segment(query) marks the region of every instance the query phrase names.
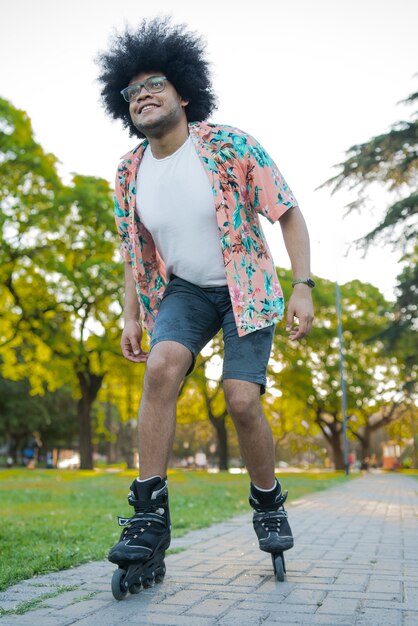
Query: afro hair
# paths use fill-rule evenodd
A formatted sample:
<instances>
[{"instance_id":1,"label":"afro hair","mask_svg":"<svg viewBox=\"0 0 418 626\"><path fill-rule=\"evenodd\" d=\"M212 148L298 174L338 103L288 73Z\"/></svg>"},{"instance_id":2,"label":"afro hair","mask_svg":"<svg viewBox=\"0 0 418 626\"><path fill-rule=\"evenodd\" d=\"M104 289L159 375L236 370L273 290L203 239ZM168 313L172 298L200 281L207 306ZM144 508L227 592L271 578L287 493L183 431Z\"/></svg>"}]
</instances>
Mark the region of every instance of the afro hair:
<instances>
[{"instance_id":1,"label":"afro hair","mask_svg":"<svg viewBox=\"0 0 418 626\"><path fill-rule=\"evenodd\" d=\"M149 20L143 20L138 29L132 31L127 27L123 34L114 34L109 51L98 54L97 62L101 70L98 79L102 86L101 97L106 112L115 119L121 119L124 127L128 128L131 136L145 137L133 124L129 112L129 105L121 96L120 91L127 86L133 77L143 72L158 71L164 74L182 98L189 102L185 109L188 122L202 121L208 118L217 105L211 82L209 63L205 57L205 44L199 35L186 31L186 25L172 25L170 16Z\"/></svg>"}]
</instances>

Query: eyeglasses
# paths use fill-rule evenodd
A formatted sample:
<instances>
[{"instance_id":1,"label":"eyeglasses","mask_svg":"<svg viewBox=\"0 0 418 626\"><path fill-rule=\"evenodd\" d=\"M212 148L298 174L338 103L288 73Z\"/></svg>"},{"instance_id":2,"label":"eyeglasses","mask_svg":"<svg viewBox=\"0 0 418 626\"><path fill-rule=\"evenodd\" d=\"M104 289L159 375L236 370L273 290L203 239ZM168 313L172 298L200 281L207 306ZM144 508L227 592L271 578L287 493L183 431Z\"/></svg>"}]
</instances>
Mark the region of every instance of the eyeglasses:
<instances>
[{"instance_id":1,"label":"eyeglasses","mask_svg":"<svg viewBox=\"0 0 418 626\"><path fill-rule=\"evenodd\" d=\"M130 85L122 90L120 92L126 102L130 102L139 96L143 87L148 93L153 94L158 93L163 91L165 87L165 83L168 79L163 76L154 76L147 79L143 82Z\"/></svg>"}]
</instances>

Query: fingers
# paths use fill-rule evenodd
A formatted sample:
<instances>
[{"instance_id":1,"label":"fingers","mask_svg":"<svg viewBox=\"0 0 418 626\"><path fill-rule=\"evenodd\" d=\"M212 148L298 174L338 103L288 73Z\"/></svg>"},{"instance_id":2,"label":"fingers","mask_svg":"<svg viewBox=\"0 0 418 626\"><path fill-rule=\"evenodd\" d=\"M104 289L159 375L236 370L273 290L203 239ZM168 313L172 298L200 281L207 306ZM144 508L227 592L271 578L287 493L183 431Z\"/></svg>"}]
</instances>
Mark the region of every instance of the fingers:
<instances>
[{"instance_id":1,"label":"fingers","mask_svg":"<svg viewBox=\"0 0 418 626\"><path fill-rule=\"evenodd\" d=\"M289 332L291 331L293 324L295 315L295 311L290 302L289 303L287 314L286 325L286 331Z\"/></svg>"},{"instance_id":2,"label":"fingers","mask_svg":"<svg viewBox=\"0 0 418 626\"><path fill-rule=\"evenodd\" d=\"M124 357L128 360L135 363L139 363L146 362L148 357L148 353L143 352L143 353L137 356L131 356L124 353L123 354Z\"/></svg>"},{"instance_id":3,"label":"fingers","mask_svg":"<svg viewBox=\"0 0 418 626\"><path fill-rule=\"evenodd\" d=\"M310 291L306 292L307 291L298 292L294 291L289 301L288 308L286 328L287 332L289 332L289 339L293 341L298 341L310 333L314 316L314 311ZM298 319L298 324L295 324L295 319Z\"/></svg>"},{"instance_id":4,"label":"fingers","mask_svg":"<svg viewBox=\"0 0 418 626\"><path fill-rule=\"evenodd\" d=\"M304 337L308 335L312 327L313 317L308 314L300 317L298 325L290 324L292 325L287 325L286 329L289 333L289 339L293 341L299 341Z\"/></svg>"},{"instance_id":5,"label":"fingers","mask_svg":"<svg viewBox=\"0 0 418 626\"><path fill-rule=\"evenodd\" d=\"M137 363L145 362L148 357L148 352L143 351L136 337L129 336L123 335L121 342L121 348L123 356L128 360Z\"/></svg>"}]
</instances>

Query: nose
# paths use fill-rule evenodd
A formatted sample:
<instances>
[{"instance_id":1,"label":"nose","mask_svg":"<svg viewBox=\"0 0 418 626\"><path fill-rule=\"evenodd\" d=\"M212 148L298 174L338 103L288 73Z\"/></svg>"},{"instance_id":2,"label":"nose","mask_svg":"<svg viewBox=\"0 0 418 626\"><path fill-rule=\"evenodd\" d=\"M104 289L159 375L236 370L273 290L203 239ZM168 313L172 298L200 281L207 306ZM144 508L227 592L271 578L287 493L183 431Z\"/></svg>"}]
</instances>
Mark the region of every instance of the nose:
<instances>
[{"instance_id":1,"label":"nose","mask_svg":"<svg viewBox=\"0 0 418 626\"><path fill-rule=\"evenodd\" d=\"M148 97L150 97L151 94L147 91L143 85L139 88L139 90L137 94L134 99L137 102L144 99Z\"/></svg>"}]
</instances>

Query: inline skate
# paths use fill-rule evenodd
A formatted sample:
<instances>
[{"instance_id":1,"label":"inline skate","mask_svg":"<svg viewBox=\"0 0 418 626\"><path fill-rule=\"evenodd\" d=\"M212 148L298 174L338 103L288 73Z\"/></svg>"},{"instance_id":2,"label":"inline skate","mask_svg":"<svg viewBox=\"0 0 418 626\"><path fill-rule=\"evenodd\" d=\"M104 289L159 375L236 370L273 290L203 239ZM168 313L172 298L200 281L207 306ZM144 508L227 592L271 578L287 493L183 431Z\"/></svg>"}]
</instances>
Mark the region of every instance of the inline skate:
<instances>
[{"instance_id":1,"label":"inline skate","mask_svg":"<svg viewBox=\"0 0 418 626\"><path fill-rule=\"evenodd\" d=\"M121 600L127 595L128 591L132 594L140 593L141 587L148 588L154 583L162 582L166 570L164 561L165 551L170 546L171 528L168 498L167 480L157 476L144 481L136 480L132 483L128 497L128 502L134 509L135 513L131 518L118 517L118 524L124 528L118 541L111 549L108 556L108 560L118 565L118 569L113 574L111 586L113 595L117 600Z\"/></svg>"},{"instance_id":2,"label":"inline skate","mask_svg":"<svg viewBox=\"0 0 418 626\"><path fill-rule=\"evenodd\" d=\"M274 491L265 493L260 491L251 483L250 489L249 502L251 506L255 511L253 515L253 526L258 538L260 549L271 554L275 577L277 581L284 581L284 576L286 571L284 555L283 552L293 547L294 543L292 533L289 525L287 513L283 506L288 496L288 491L282 493L280 483L276 480L276 487Z\"/></svg>"}]
</instances>

